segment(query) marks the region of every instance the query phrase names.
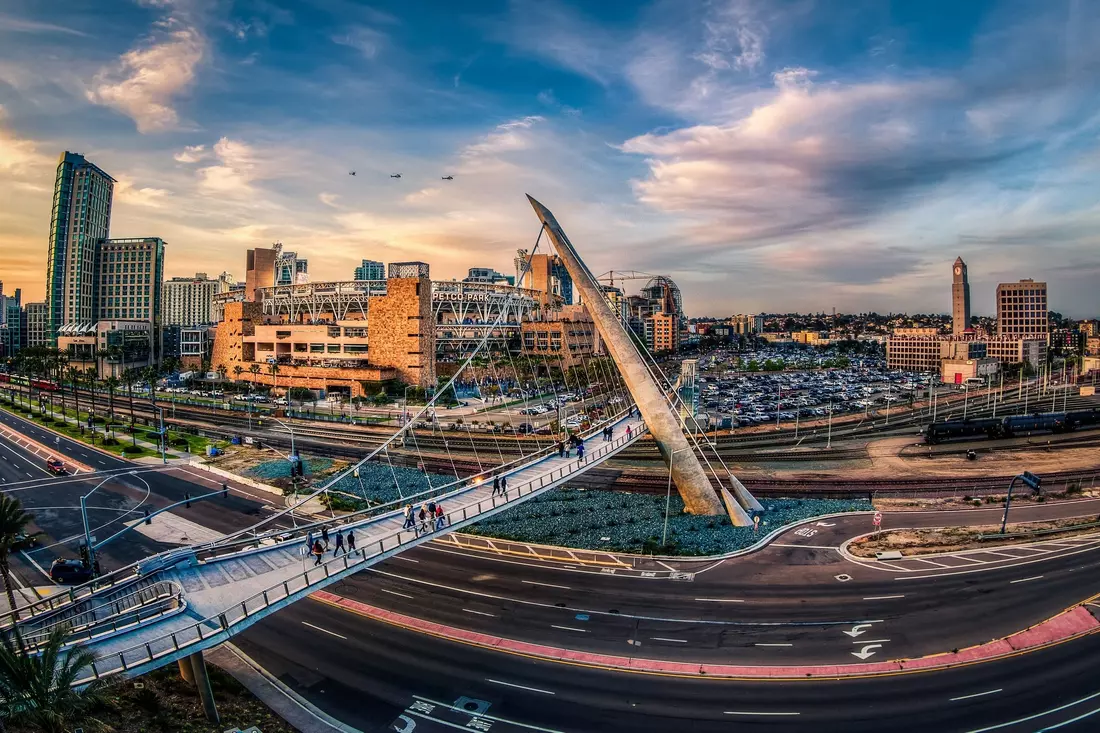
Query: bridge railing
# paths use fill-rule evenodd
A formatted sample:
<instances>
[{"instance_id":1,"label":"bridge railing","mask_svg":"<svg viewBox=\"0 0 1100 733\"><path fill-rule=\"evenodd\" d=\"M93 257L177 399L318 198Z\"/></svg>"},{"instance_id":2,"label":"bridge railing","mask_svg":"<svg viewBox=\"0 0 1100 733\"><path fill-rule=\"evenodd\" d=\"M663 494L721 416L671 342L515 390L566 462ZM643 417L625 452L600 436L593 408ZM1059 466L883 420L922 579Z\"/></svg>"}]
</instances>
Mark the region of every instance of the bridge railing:
<instances>
[{"instance_id":1,"label":"bridge railing","mask_svg":"<svg viewBox=\"0 0 1100 733\"><path fill-rule=\"evenodd\" d=\"M121 673L164 658L175 658L188 647L218 636L221 641L235 633L235 628L275 605L308 593L326 581L347 575L381 557L435 534L431 532L422 533L415 530L400 529L390 533L351 553L333 557L213 615L172 633L96 659L90 667L91 674L75 684L83 684L108 675ZM446 512L444 526L449 529L455 525L467 522L514 500L494 495ZM577 471L577 467L566 465L508 489L517 499L543 490ZM644 428L628 438L624 435L594 449L585 464L614 452L645 432Z\"/></svg>"},{"instance_id":2,"label":"bridge railing","mask_svg":"<svg viewBox=\"0 0 1100 733\"><path fill-rule=\"evenodd\" d=\"M557 448L552 444L546 447L473 475L452 481L385 503L333 518L298 525L291 533L296 537L306 537L312 532L319 532L324 528L354 524L399 510L406 504L417 504L465 489L481 485L493 478L507 475L523 468L538 460L551 456L557 452ZM219 540L195 547L196 555L200 561L210 561L222 557L235 554L241 550L258 546L264 541L286 536L288 532L283 529L257 533L240 539ZM607 419L602 425L611 424L629 415L632 409L625 409ZM589 437L597 432L598 427L592 430Z\"/></svg>"}]
</instances>

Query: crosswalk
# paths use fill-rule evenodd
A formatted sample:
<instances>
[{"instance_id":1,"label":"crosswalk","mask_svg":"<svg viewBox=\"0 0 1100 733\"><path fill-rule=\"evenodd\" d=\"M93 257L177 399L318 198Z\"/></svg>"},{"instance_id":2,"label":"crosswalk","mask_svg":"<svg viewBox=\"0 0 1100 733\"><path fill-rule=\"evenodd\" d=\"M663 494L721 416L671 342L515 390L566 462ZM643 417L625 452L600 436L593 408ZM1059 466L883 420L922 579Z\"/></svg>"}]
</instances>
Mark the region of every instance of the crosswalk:
<instances>
[{"instance_id":1,"label":"crosswalk","mask_svg":"<svg viewBox=\"0 0 1100 733\"><path fill-rule=\"evenodd\" d=\"M850 557L854 562L872 569L894 573L902 573L915 577L937 576L947 574L958 574L991 567L1012 566L1093 550L1100 548L1100 531L1068 538L1049 540L1034 543L999 546L884 560Z\"/></svg>"}]
</instances>

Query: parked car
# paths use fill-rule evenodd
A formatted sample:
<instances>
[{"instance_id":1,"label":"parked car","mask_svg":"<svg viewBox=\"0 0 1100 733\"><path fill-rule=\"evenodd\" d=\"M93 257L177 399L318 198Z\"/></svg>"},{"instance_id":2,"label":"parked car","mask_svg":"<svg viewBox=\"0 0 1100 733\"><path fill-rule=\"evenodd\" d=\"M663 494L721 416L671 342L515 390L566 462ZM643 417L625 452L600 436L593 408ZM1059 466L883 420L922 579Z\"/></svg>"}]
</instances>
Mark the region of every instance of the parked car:
<instances>
[{"instance_id":1,"label":"parked car","mask_svg":"<svg viewBox=\"0 0 1100 733\"><path fill-rule=\"evenodd\" d=\"M58 583L71 584L82 584L92 579L92 571L80 561L74 559L56 558L51 566L49 573L51 579Z\"/></svg>"}]
</instances>

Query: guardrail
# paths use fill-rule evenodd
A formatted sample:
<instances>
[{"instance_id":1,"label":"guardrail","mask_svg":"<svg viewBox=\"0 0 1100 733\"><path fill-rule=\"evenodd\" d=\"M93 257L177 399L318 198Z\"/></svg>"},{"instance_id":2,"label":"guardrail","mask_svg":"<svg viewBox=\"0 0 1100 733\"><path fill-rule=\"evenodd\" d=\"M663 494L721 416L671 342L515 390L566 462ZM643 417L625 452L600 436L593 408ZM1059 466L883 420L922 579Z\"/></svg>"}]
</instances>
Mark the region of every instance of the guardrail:
<instances>
[{"instance_id":1,"label":"guardrail","mask_svg":"<svg viewBox=\"0 0 1100 733\"><path fill-rule=\"evenodd\" d=\"M336 576L342 576L367 565L371 561L432 536L433 532L421 533L414 530L399 529L371 542L370 546L328 560L276 585L272 586L213 616L208 617L178 631L97 659L91 665L91 676L76 682L81 684L177 654L188 647L218 636L231 637L234 628L274 605L296 596L308 594L316 586ZM444 514L446 528L468 522L513 501L495 495ZM533 478L518 486L508 488L509 493L516 491L516 499L547 489L575 471L566 466ZM623 436L592 450L590 461L614 452L646 431L641 430L629 438Z\"/></svg>"},{"instance_id":2,"label":"guardrail","mask_svg":"<svg viewBox=\"0 0 1100 733\"><path fill-rule=\"evenodd\" d=\"M1065 527L1003 534L998 533L978 535L976 539L980 541L988 540L1035 537L1062 533L1096 527L1100 527L1100 521L1088 523L1073 525Z\"/></svg>"}]
</instances>

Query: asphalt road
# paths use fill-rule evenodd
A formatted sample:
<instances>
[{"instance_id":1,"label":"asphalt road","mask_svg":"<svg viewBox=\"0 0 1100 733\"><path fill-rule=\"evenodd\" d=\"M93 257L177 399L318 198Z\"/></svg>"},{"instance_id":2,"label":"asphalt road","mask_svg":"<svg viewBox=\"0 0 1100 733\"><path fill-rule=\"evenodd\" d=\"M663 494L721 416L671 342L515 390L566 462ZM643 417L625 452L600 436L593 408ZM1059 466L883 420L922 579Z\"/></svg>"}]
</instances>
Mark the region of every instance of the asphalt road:
<instances>
[{"instance_id":1,"label":"asphalt road","mask_svg":"<svg viewBox=\"0 0 1100 733\"><path fill-rule=\"evenodd\" d=\"M260 623L236 640L236 644L291 688L337 718L364 731L412 731L431 733L453 730L530 731L692 732L746 730L791 731L949 731L998 730L1015 732L1045 730L1096 731L1097 717L1066 723L1100 707L1100 635L992 664L979 664L950 671L842 681L750 682L625 674L572 665L544 662L422 636L305 600ZM472 700L490 727L473 727L465 707Z\"/></svg>"}]
</instances>

